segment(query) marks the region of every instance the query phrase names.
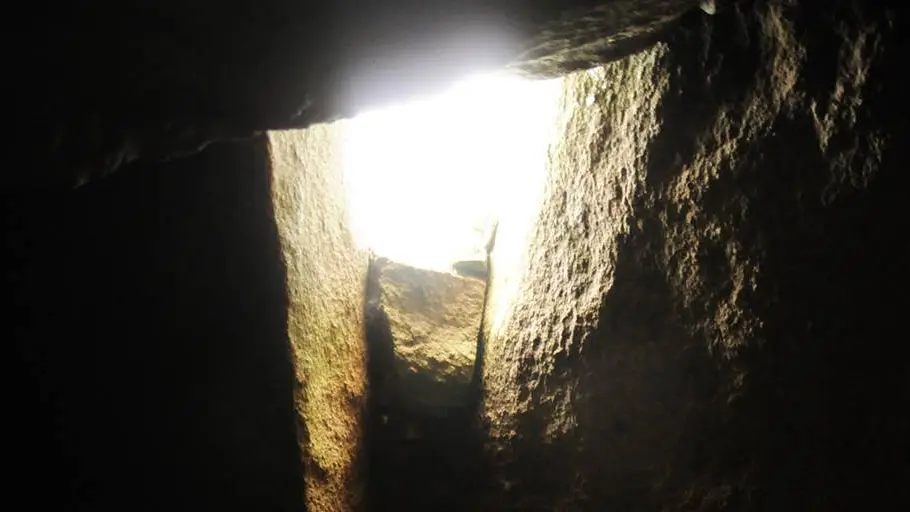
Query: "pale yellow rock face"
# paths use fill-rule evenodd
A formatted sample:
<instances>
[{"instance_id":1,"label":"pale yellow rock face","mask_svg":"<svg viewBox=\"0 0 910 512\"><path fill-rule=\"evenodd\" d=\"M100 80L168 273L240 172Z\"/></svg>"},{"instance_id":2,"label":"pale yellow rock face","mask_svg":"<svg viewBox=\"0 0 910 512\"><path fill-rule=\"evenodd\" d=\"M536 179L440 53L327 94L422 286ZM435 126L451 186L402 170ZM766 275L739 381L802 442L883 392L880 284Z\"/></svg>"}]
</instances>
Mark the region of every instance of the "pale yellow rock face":
<instances>
[{"instance_id":1,"label":"pale yellow rock face","mask_svg":"<svg viewBox=\"0 0 910 512\"><path fill-rule=\"evenodd\" d=\"M492 255L492 285L487 313L482 420L489 426L491 452L507 454L526 447L547 463L536 473L553 475L536 481L517 476L532 464L531 460L510 461L516 466L503 471L506 489L521 485L520 491L504 491L498 502L506 509L527 509L548 502L557 510L572 510L584 497L583 479L594 477L579 460L594 459L613 471L633 473L648 470L678 435L686 406L662 397L663 385L675 386L675 392L687 398L692 392L672 372L685 343L679 343L672 328L656 330L634 316L620 315L631 322L620 330L609 328L610 317L633 301L650 306L649 289L633 284L638 277L623 268L624 245L638 214L632 200L643 185L649 137L659 128L657 106L668 85L659 63L667 50L661 46L610 66L608 77L599 70L567 76L556 136L549 151L548 176L538 213L530 228L501 220L497 245ZM614 434L612 426L626 421L632 428ZM510 236L515 231L528 231L527 238ZM605 473L599 477L612 484L611 476Z\"/></svg>"},{"instance_id":2,"label":"pale yellow rock face","mask_svg":"<svg viewBox=\"0 0 910 512\"><path fill-rule=\"evenodd\" d=\"M334 141L340 125L316 125L306 130L275 132L269 135L274 207L287 273L289 335L297 382L294 400L298 411L299 431L298 437L305 463L306 502L310 511L344 511L356 509L362 499L358 460L363 441L362 422L367 387L365 334L363 310L368 254L356 248L347 226L346 206L339 156Z\"/></svg>"},{"instance_id":3,"label":"pale yellow rock face","mask_svg":"<svg viewBox=\"0 0 910 512\"><path fill-rule=\"evenodd\" d=\"M482 314L485 288L485 282L477 279L466 278L447 273L418 269L379 258L374 264L379 286L379 304L388 319L400 393L411 405L419 407L456 407L465 405L473 372L476 352L477 336Z\"/></svg>"}]
</instances>

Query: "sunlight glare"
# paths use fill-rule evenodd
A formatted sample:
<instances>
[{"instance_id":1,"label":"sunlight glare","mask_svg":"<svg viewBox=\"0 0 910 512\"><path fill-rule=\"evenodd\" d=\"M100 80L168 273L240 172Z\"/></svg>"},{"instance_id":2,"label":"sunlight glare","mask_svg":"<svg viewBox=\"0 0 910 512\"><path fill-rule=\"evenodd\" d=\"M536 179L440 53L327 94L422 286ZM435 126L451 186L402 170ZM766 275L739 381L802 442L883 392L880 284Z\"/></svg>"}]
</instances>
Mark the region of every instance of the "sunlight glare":
<instances>
[{"instance_id":1,"label":"sunlight glare","mask_svg":"<svg viewBox=\"0 0 910 512\"><path fill-rule=\"evenodd\" d=\"M533 81L498 75L476 76L455 85L444 94L361 114L345 124L342 133L342 162L348 196L351 227L358 245L382 256L417 267L447 271L455 260L481 257L485 234L493 220L511 207L512 202L537 193L544 182L547 148L555 123L561 80Z\"/></svg>"}]
</instances>

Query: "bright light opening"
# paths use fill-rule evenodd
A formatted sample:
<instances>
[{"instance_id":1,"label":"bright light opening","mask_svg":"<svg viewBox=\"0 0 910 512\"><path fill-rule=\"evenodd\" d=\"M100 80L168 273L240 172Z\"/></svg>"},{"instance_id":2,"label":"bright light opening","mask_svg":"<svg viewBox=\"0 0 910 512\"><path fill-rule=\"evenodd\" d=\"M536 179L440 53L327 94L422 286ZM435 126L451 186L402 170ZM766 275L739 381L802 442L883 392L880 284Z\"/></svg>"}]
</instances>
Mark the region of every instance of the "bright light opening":
<instances>
[{"instance_id":1,"label":"bright light opening","mask_svg":"<svg viewBox=\"0 0 910 512\"><path fill-rule=\"evenodd\" d=\"M483 247L492 222L517 207L516 203L537 196L544 181L547 149L555 123L561 80L531 81L500 75L485 75L471 78L455 85L444 94L360 115L345 124L342 130L342 162L348 196L351 227L357 243L379 255L416 267L448 271L454 261L483 258Z\"/></svg>"}]
</instances>

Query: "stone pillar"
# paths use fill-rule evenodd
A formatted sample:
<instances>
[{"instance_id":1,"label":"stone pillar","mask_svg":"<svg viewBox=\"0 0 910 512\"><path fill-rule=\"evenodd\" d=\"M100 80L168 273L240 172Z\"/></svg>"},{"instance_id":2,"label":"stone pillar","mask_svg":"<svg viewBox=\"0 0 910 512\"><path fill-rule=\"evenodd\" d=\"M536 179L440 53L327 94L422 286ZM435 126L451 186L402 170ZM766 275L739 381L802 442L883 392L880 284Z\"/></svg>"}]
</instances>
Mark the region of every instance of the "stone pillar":
<instances>
[{"instance_id":1,"label":"stone pillar","mask_svg":"<svg viewBox=\"0 0 910 512\"><path fill-rule=\"evenodd\" d=\"M269 135L274 207L287 273L288 301L288 328L297 381L295 400L299 424L299 441L304 458L306 477L306 503L311 511L346 511L358 508L363 493L360 475L363 438L362 425L366 388L366 367L364 305L368 255L356 247L347 226L345 194L335 139L339 124L314 126L306 130L274 132Z\"/></svg>"}]
</instances>

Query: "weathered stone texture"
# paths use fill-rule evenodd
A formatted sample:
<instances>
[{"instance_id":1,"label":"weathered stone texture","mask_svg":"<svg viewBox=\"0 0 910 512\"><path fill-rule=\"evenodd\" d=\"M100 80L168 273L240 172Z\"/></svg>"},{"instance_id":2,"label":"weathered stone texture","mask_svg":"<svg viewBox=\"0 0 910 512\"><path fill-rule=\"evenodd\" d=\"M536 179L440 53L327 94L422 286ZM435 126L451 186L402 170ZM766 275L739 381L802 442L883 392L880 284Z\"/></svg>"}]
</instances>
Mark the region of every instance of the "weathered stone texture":
<instances>
[{"instance_id":1,"label":"weathered stone texture","mask_svg":"<svg viewBox=\"0 0 910 512\"><path fill-rule=\"evenodd\" d=\"M548 185L523 268L493 259L493 289L485 323L484 402L482 416L489 430L489 454L501 484L486 503L490 510L854 510L888 502L910 503L904 484L907 416L896 412L910 404L910 390L900 377L910 369L892 332L900 332L901 306L890 295L908 283L900 238L909 224L897 207L904 178L908 78L901 72L901 30L907 14L857 2L741 2L710 17L694 12L665 43L628 59L567 78L563 111L550 159ZM519 293L500 294L503 280L519 281ZM500 223L500 234L519 227Z\"/></svg>"},{"instance_id":2,"label":"weathered stone texture","mask_svg":"<svg viewBox=\"0 0 910 512\"><path fill-rule=\"evenodd\" d=\"M378 297L370 297L387 320L394 358L398 398L428 414L434 409L461 408L466 407L475 361L478 330L482 316L485 282L452 274L414 268L380 258L373 263L373 270L376 274Z\"/></svg>"},{"instance_id":3,"label":"weathered stone texture","mask_svg":"<svg viewBox=\"0 0 910 512\"><path fill-rule=\"evenodd\" d=\"M370 510L477 510L479 492L486 480L482 468L482 442L474 426L473 376L478 333L482 316L485 285L483 281L402 265L384 258L376 258L371 265L368 289L367 324L370 353L370 415L368 425L371 468L369 482Z\"/></svg>"},{"instance_id":4,"label":"weathered stone texture","mask_svg":"<svg viewBox=\"0 0 910 512\"><path fill-rule=\"evenodd\" d=\"M347 226L346 207L341 170L334 140L338 125L320 125L304 130L269 133L273 180L274 209L287 271L287 285L289 297L288 328L297 381L295 401L298 413L300 442L305 464L306 502L310 511L345 511L357 508L363 496L360 477L366 385L366 350L363 306L369 255L356 248Z\"/></svg>"},{"instance_id":5,"label":"weathered stone texture","mask_svg":"<svg viewBox=\"0 0 910 512\"><path fill-rule=\"evenodd\" d=\"M527 457L543 456L547 462L539 474L559 480L558 499L573 502L581 497L569 495L587 473L572 454L609 447L595 456L616 475L639 473L661 459L685 419L681 399L695 393L676 370L687 344L679 342L679 326L652 312L666 309L666 293L647 288L648 282L639 280L636 262L620 259L636 212L631 200L641 188L648 141L659 129L658 105L670 82L659 66L668 49L662 47L617 63L606 72L584 73L568 77L556 145L551 153L550 173L540 217L531 239L527 267L502 268L494 255L491 306L499 321L489 326L485 358L485 415L493 442L517 451L515 463L529 468L532 459L522 459L521 449L531 450ZM554 483L545 479L515 483L507 470L504 485L510 506L543 510L554 507ZM513 272L524 272L518 295L509 305L498 300L496 284ZM606 332L602 309L611 307L633 312ZM605 471L593 485L619 486L619 477ZM629 290L619 279L632 279L637 290ZM588 95L599 95L596 105L586 106ZM589 372L597 372L597 383L587 380ZM501 222L500 234L512 227ZM616 430L616 421L627 423Z\"/></svg>"},{"instance_id":6,"label":"weathered stone texture","mask_svg":"<svg viewBox=\"0 0 910 512\"><path fill-rule=\"evenodd\" d=\"M616 0L607 2L592 2L586 8L567 6L566 14L549 22L522 48L522 52L509 63L512 69L538 77L552 77L593 67L601 63L613 61L655 44L662 31L682 14L699 4L695 0Z\"/></svg>"}]
</instances>

